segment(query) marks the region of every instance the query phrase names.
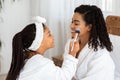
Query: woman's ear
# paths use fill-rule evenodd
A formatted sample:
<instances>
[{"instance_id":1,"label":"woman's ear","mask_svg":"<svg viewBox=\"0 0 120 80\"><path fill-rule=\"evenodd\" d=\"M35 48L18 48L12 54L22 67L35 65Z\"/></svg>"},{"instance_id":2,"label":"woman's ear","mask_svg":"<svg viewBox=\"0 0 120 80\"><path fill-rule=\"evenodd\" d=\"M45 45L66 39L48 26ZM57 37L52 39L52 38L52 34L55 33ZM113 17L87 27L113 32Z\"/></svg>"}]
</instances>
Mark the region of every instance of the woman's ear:
<instances>
[{"instance_id":1,"label":"woman's ear","mask_svg":"<svg viewBox=\"0 0 120 80\"><path fill-rule=\"evenodd\" d=\"M86 27L88 27L88 31L91 31L92 27L92 24L90 24Z\"/></svg>"}]
</instances>

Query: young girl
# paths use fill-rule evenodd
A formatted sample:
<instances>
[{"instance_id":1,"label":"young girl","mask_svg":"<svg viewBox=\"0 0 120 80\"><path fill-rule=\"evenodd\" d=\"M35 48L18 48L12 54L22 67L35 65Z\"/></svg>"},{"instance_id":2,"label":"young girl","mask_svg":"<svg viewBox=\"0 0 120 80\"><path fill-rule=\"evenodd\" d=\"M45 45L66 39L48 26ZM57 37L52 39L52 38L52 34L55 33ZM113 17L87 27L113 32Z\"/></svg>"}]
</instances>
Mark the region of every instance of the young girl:
<instances>
[{"instance_id":1,"label":"young girl","mask_svg":"<svg viewBox=\"0 0 120 80\"><path fill-rule=\"evenodd\" d=\"M13 39L12 50L13 48L12 57L12 61L10 69L7 76L6 80L71 80L72 76L75 74L76 68L78 61L74 56L75 56L79 49L79 43L77 42L75 42L75 46L73 50L74 51L70 51L64 58L64 61L62 67L60 68L54 65L53 61L49 60L51 59L46 58L43 56L46 50L47 50L50 48L54 47L54 37L52 36L48 27L44 25L45 21L46 21L45 19L40 17L36 17L35 19L36 21L32 24L28 25L20 32L15 35ZM71 49L71 45L70 48Z\"/></svg>"},{"instance_id":2,"label":"young girl","mask_svg":"<svg viewBox=\"0 0 120 80\"><path fill-rule=\"evenodd\" d=\"M79 60L75 77L73 78L76 80L114 80L114 71L115 67L113 61L110 56L110 52L112 51L112 43L110 41L107 31L106 26L103 15L100 9L101 8L99 8L95 6L85 5L81 5L74 10L74 14L72 20L71 27L72 33L72 37L76 36L75 30L79 28L80 30L79 39L80 49L76 56ZM67 44L66 45L65 53L69 52L69 42L70 44L69 40Z\"/></svg>"}]
</instances>

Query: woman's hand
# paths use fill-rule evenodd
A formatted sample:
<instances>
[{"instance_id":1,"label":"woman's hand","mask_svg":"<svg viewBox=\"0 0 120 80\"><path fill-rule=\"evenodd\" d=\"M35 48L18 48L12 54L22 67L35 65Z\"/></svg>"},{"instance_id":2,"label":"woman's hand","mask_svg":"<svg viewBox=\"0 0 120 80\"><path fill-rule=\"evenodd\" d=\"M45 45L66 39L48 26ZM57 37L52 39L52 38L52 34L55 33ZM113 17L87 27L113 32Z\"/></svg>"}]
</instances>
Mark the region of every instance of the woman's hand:
<instances>
[{"instance_id":1,"label":"woman's hand","mask_svg":"<svg viewBox=\"0 0 120 80\"><path fill-rule=\"evenodd\" d=\"M73 56L75 57L77 53L80 49L80 45L78 41L75 41L74 43L74 47L72 51L71 52L72 45L73 47L73 42L70 42L70 48L69 51L70 49L69 53Z\"/></svg>"}]
</instances>

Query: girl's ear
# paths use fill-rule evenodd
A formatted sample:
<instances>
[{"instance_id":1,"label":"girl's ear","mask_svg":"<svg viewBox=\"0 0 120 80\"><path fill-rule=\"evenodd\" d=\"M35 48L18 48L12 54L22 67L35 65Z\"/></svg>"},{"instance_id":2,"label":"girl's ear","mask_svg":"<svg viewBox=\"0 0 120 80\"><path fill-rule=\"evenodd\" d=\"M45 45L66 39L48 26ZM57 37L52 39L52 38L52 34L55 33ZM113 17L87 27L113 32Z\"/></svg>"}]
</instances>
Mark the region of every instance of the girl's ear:
<instances>
[{"instance_id":1,"label":"girl's ear","mask_svg":"<svg viewBox=\"0 0 120 80\"><path fill-rule=\"evenodd\" d=\"M88 31L91 31L92 27L92 24L90 24L86 27L88 27Z\"/></svg>"}]
</instances>

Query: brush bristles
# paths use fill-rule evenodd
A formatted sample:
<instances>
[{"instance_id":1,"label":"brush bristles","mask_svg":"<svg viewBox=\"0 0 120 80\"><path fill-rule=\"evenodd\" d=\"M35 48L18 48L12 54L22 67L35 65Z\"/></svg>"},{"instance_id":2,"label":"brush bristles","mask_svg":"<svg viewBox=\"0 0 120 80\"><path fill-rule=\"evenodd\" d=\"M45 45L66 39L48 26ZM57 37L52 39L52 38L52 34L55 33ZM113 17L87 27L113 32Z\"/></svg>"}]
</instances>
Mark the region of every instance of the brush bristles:
<instances>
[{"instance_id":1,"label":"brush bristles","mask_svg":"<svg viewBox=\"0 0 120 80\"><path fill-rule=\"evenodd\" d=\"M75 31L76 33L80 33L80 29L76 29Z\"/></svg>"}]
</instances>

